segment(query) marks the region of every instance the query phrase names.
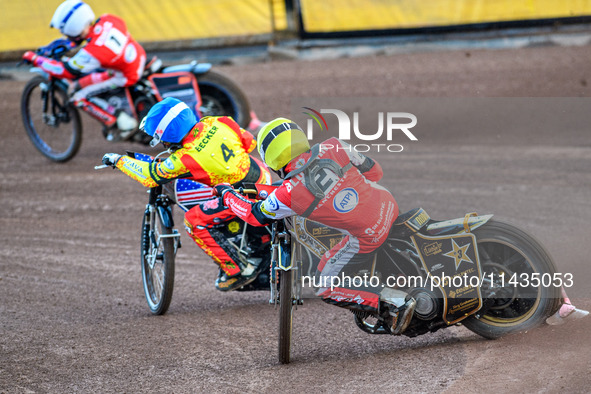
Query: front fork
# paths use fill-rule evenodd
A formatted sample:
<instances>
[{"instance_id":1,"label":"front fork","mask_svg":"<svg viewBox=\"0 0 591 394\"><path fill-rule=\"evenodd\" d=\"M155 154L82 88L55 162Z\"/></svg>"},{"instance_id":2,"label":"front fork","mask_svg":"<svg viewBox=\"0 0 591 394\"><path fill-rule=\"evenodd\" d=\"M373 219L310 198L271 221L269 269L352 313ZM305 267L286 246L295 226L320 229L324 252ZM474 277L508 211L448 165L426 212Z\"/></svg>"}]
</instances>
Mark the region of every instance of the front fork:
<instances>
[{"instance_id":1,"label":"front fork","mask_svg":"<svg viewBox=\"0 0 591 394\"><path fill-rule=\"evenodd\" d=\"M296 256L300 259L302 254L292 250L292 246L296 248L301 247L301 245L292 245L292 237L286 230L279 231L276 223L274 223L272 228L273 240L271 247L270 298L269 303L276 306L280 303L279 294L279 286L290 285L293 283L280 283L280 271L293 271L293 280L295 284L293 295L294 299L293 301L295 305L303 305L302 294L302 290L300 276L300 268L302 264L301 260L296 260Z\"/></svg>"},{"instance_id":2,"label":"front fork","mask_svg":"<svg viewBox=\"0 0 591 394\"><path fill-rule=\"evenodd\" d=\"M69 122L69 115L67 109L67 102L63 103L64 107L59 109L59 104L55 98L55 89L57 89L53 80L50 80L45 82L40 83L41 97L43 105L42 112L42 119L45 124L51 127L58 127L60 122Z\"/></svg>"},{"instance_id":3,"label":"front fork","mask_svg":"<svg viewBox=\"0 0 591 394\"><path fill-rule=\"evenodd\" d=\"M176 257L177 250L181 247L181 236L177 229L173 229L174 225L172 214L172 210L168 202L168 197L160 193L157 187L149 190L150 196L150 200L146 206L145 213L145 225L143 230L144 242L143 246L147 252L149 259L148 264L152 270L155 263L162 256L158 254L159 247L163 238L174 238L174 253ZM172 234L163 234L158 230L156 222L158 219L163 226L173 228Z\"/></svg>"}]
</instances>

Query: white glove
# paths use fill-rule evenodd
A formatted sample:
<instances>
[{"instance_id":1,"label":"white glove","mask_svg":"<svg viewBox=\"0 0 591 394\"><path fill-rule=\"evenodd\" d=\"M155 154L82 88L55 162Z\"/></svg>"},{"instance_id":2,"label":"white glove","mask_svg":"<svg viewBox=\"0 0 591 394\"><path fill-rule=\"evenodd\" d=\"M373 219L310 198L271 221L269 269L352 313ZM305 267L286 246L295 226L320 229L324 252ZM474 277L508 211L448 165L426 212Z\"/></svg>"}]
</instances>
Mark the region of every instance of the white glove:
<instances>
[{"instance_id":1,"label":"white glove","mask_svg":"<svg viewBox=\"0 0 591 394\"><path fill-rule=\"evenodd\" d=\"M102 160L103 164L114 167L116 166L116 164L121 157L121 155L114 153L107 153L103 156Z\"/></svg>"}]
</instances>

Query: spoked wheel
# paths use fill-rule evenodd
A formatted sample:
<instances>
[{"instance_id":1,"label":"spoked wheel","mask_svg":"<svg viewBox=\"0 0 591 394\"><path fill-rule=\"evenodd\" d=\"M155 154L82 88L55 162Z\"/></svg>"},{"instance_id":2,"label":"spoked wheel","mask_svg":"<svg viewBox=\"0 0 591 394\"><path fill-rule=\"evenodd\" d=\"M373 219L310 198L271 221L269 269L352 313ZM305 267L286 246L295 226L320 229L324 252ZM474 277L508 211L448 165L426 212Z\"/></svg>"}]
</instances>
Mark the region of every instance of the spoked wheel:
<instances>
[{"instance_id":1,"label":"spoked wheel","mask_svg":"<svg viewBox=\"0 0 591 394\"><path fill-rule=\"evenodd\" d=\"M202 101L200 109L202 116L231 116L241 127L246 128L249 124L251 120L251 111L249 103L246 97L240 88L232 81L228 78L214 71L210 71L204 74L197 75L198 85Z\"/></svg>"},{"instance_id":2,"label":"spoked wheel","mask_svg":"<svg viewBox=\"0 0 591 394\"><path fill-rule=\"evenodd\" d=\"M279 276L280 290L280 307L279 330L279 360L281 364L288 364L290 361L292 334L293 313L294 309L293 285L294 283L293 276L294 272L291 270L286 271L280 270L278 272Z\"/></svg>"},{"instance_id":3,"label":"spoked wheel","mask_svg":"<svg viewBox=\"0 0 591 394\"><path fill-rule=\"evenodd\" d=\"M78 112L68 101L67 92L57 88L52 88L49 82L40 75L30 80L26 85L23 92L21 102L21 114L26 132L35 147L45 156L54 162L66 162L76 155L80 147L82 138L82 126Z\"/></svg>"},{"instance_id":4,"label":"spoked wheel","mask_svg":"<svg viewBox=\"0 0 591 394\"><path fill-rule=\"evenodd\" d=\"M161 315L166 312L170 304L173 292L175 264L175 247L176 237L170 236L176 234L172 228L164 226L157 215L153 212L147 212L144 216L142 227L141 259L143 284L146 300L152 313L156 315Z\"/></svg>"},{"instance_id":5,"label":"spoked wheel","mask_svg":"<svg viewBox=\"0 0 591 394\"><path fill-rule=\"evenodd\" d=\"M550 256L538 242L526 233L508 224L492 220L473 232L477 237L478 251L485 281L481 289L483 298L487 298L488 306L482 315L478 314L463 321L464 325L473 332L490 339L495 339L511 332L527 330L539 325L560 306L560 287L556 287L552 281L556 271ZM517 279L517 285L509 283L512 278Z\"/></svg>"}]
</instances>

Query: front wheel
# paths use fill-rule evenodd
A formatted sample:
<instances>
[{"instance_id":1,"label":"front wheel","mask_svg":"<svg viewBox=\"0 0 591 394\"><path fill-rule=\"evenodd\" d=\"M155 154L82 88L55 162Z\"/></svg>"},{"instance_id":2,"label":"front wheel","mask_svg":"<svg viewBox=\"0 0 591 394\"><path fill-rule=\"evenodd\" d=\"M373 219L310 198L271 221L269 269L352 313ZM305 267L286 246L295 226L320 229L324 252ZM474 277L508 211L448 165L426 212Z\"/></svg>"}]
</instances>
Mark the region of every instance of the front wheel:
<instances>
[{"instance_id":1,"label":"front wheel","mask_svg":"<svg viewBox=\"0 0 591 394\"><path fill-rule=\"evenodd\" d=\"M58 88L41 76L36 76L27 83L24 89L21 100L21 113L24 126L28 136L36 148L45 156L54 162L65 162L74 157L80 148L82 137L82 126L78 111L69 103L67 93L63 90Z\"/></svg>"},{"instance_id":2,"label":"front wheel","mask_svg":"<svg viewBox=\"0 0 591 394\"><path fill-rule=\"evenodd\" d=\"M470 330L488 339L495 339L512 332L528 330L541 324L545 319L556 311L560 304L560 287L556 287L552 282L556 269L550 256L539 242L523 231L507 223L492 220L474 231L479 254L483 277L485 281L481 289L485 307L484 311L466 319L462 323Z\"/></svg>"},{"instance_id":3,"label":"front wheel","mask_svg":"<svg viewBox=\"0 0 591 394\"><path fill-rule=\"evenodd\" d=\"M153 212L146 212L142 224L141 257L142 274L144 291L149 308L154 315L163 315L167 310L170 304L172 298L174 281L175 261L175 252L176 232L172 228L164 226L158 215Z\"/></svg>"},{"instance_id":4,"label":"front wheel","mask_svg":"<svg viewBox=\"0 0 591 394\"><path fill-rule=\"evenodd\" d=\"M243 128L247 128L251 120L251 111L249 102L245 95L237 84L225 76L214 71L209 71L206 73L197 75L198 85L202 101L200 111L202 116L230 116Z\"/></svg>"},{"instance_id":5,"label":"front wheel","mask_svg":"<svg viewBox=\"0 0 591 394\"><path fill-rule=\"evenodd\" d=\"M294 303L293 292L293 270L282 271L284 270L278 271L280 288L279 290L280 294L279 300L280 304L279 331L279 360L281 364L288 364L290 360L292 336L292 330Z\"/></svg>"}]
</instances>

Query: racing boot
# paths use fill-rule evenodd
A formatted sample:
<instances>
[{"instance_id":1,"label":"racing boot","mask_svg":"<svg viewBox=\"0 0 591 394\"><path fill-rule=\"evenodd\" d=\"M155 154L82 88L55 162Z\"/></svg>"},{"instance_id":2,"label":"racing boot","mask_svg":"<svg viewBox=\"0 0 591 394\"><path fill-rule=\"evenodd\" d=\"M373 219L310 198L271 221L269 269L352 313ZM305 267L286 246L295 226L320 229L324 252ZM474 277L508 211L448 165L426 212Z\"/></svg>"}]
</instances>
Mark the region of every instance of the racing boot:
<instances>
[{"instance_id":1,"label":"racing boot","mask_svg":"<svg viewBox=\"0 0 591 394\"><path fill-rule=\"evenodd\" d=\"M248 263L238 274L228 275L221 267L218 276L215 282L216 289L225 292L235 290L247 285L254 281L260 272L259 266L262 259L258 258L248 258Z\"/></svg>"},{"instance_id":2,"label":"racing boot","mask_svg":"<svg viewBox=\"0 0 591 394\"><path fill-rule=\"evenodd\" d=\"M385 287L381 292L380 295L381 306L383 306L385 310L383 317L387 327L392 335L400 335L407 329L412 319L416 304L416 300L405 292Z\"/></svg>"},{"instance_id":3,"label":"racing boot","mask_svg":"<svg viewBox=\"0 0 591 394\"><path fill-rule=\"evenodd\" d=\"M121 110L117 115L117 122L116 120L117 127L120 131L118 137L118 139L123 141L127 140L137 131L136 129L138 125L138 121L133 117L128 114L124 111Z\"/></svg>"}]
</instances>

